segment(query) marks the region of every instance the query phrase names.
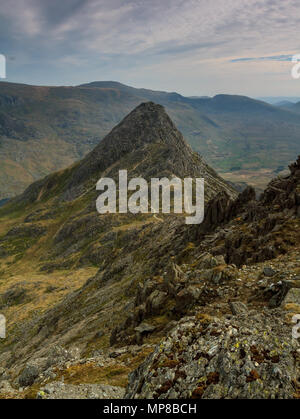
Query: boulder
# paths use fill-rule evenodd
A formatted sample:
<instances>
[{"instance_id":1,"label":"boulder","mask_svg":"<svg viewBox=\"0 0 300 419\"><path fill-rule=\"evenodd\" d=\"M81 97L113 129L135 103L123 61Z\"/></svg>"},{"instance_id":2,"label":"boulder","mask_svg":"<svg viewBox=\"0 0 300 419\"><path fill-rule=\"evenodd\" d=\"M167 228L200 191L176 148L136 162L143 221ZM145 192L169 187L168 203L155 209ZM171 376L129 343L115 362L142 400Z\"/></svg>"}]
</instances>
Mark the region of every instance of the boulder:
<instances>
[{"instance_id":1,"label":"boulder","mask_svg":"<svg viewBox=\"0 0 300 419\"><path fill-rule=\"evenodd\" d=\"M283 301L283 304L296 304L300 306L300 289L298 288L291 288L287 293Z\"/></svg>"},{"instance_id":2,"label":"boulder","mask_svg":"<svg viewBox=\"0 0 300 419\"><path fill-rule=\"evenodd\" d=\"M18 380L20 386L23 387L31 386L39 375L39 369L36 367L38 366L27 364L29 365L26 365L19 377Z\"/></svg>"},{"instance_id":3,"label":"boulder","mask_svg":"<svg viewBox=\"0 0 300 419\"><path fill-rule=\"evenodd\" d=\"M148 298L146 304L146 308L148 313L150 314L154 314L160 311L160 310L163 306L167 298L167 293L158 290L154 290Z\"/></svg>"},{"instance_id":4,"label":"boulder","mask_svg":"<svg viewBox=\"0 0 300 419\"><path fill-rule=\"evenodd\" d=\"M143 337L148 334L153 332L156 328L156 327L144 322L145 323L142 323L134 329L136 333L136 341L138 345L142 344L143 340Z\"/></svg>"},{"instance_id":5,"label":"boulder","mask_svg":"<svg viewBox=\"0 0 300 419\"><path fill-rule=\"evenodd\" d=\"M195 303L199 298L202 292L202 287L194 286L187 286L189 287L185 288L179 292L176 296L176 302L175 311L179 313L184 312L187 308Z\"/></svg>"},{"instance_id":6,"label":"boulder","mask_svg":"<svg viewBox=\"0 0 300 419\"><path fill-rule=\"evenodd\" d=\"M243 303L239 301L233 301L235 302L230 302L229 305L231 309L233 315L244 314L242 313L247 313L248 310L246 305Z\"/></svg>"},{"instance_id":7,"label":"boulder","mask_svg":"<svg viewBox=\"0 0 300 419\"><path fill-rule=\"evenodd\" d=\"M174 329L158 344L154 350L138 368L129 375L129 382L126 392L125 398L134 399L289 399L295 398L295 388L299 375L299 357L297 353L298 344L293 337L290 329L282 327L282 310L266 310L262 313L252 311L234 316L230 319L206 318L204 322L200 312L193 316L182 318Z\"/></svg>"},{"instance_id":8,"label":"boulder","mask_svg":"<svg viewBox=\"0 0 300 419\"><path fill-rule=\"evenodd\" d=\"M272 277L276 274L276 270L275 272L274 269L270 267L264 267L263 272L264 276L271 277Z\"/></svg>"}]
</instances>

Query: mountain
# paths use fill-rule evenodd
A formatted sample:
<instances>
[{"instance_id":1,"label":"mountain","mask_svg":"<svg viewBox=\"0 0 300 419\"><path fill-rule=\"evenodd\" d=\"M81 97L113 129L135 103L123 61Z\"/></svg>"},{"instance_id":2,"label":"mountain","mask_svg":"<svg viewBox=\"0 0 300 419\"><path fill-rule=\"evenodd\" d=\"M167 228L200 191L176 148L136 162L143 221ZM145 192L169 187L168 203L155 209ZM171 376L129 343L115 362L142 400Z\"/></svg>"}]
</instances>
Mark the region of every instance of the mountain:
<instances>
[{"instance_id":1,"label":"mountain","mask_svg":"<svg viewBox=\"0 0 300 419\"><path fill-rule=\"evenodd\" d=\"M288 102L295 103L300 101L300 97L282 96L278 96L280 97L260 97L257 99L268 103L272 105L275 105L280 102Z\"/></svg>"},{"instance_id":2,"label":"mountain","mask_svg":"<svg viewBox=\"0 0 300 419\"><path fill-rule=\"evenodd\" d=\"M284 101L277 102L273 105L280 107L285 108L291 108L295 105L294 104L293 102L282 100Z\"/></svg>"},{"instance_id":3,"label":"mountain","mask_svg":"<svg viewBox=\"0 0 300 419\"><path fill-rule=\"evenodd\" d=\"M0 210L1 227L0 238L0 310L8 319L8 339L0 341L0 365L13 366L11 380L23 386L30 386L36 370L49 361L50 355L56 364L65 351L57 353L57 345L75 339L83 351L93 352L94 342L107 347L110 333L124 315L123 310L131 299L138 281L160 269L169 258L170 247L180 225L185 223L183 215L129 214L97 214L95 205L98 194L95 189L97 180L102 176L116 178L120 169L127 169L129 177L142 176L147 179L153 176L196 176L205 178L205 197L207 201L223 191L234 199L238 194L205 163L203 159L190 148L165 111L163 107L150 102L141 104L113 129L84 159L64 170L48 176L30 185L23 194L13 199ZM114 382L123 383L130 369L119 365ZM104 360L107 367L103 376L104 382L112 373L111 361ZM40 326L43 317L48 316L50 322ZM134 355L130 362L134 366L137 361ZM26 366L34 358L35 366ZM140 354L141 359L149 348ZM14 355L10 352L13 347Z\"/></svg>"},{"instance_id":4,"label":"mountain","mask_svg":"<svg viewBox=\"0 0 300 419\"><path fill-rule=\"evenodd\" d=\"M126 169L131 177L137 177L142 175L146 180L155 177L168 177L177 176L181 178L186 177L204 177L206 182L206 196L207 200L219 192L225 190L231 195L236 195L236 191L228 184L211 168L207 165L200 155L194 152L177 129L161 105L148 102L140 105L119 123L85 158L65 171L40 180L28 187L23 194L15 199L12 203L34 202L38 199L43 199L44 194L48 196L59 191L62 200L71 201L91 191L95 193L94 189L97 181L103 174L117 180L119 170ZM59 180L63 178L63 184Z\"/></svg>"},{"instance_id":5,"label":"mountain","mask_svg":"<svg viewBox=\"0 0 300 419\"><path fill-rule=\"evenodd\" d=\"M290 111L298 113L300 112L300 102L296 102L298 103L293 104L287 108L290 110Z\"/></svg>"},{"instance_id":6,"label":"mountain","mask_svg":"<svg viewBox=\"0 0 300 419\"><path fill-rule=\"evenodd\" d=\"M276 178L257 202L254 189L249 186L239 195L191 149L162 106L150 102L141 104L118 124L84 159L29 186L23 194L13 199L0 209L0 310L7 318L7 339L0 339L0 398L121 398L126 394L127 398L153 397L238 398L290 398L298 396L299 361L296 342L292 337L292 316L300 311L299 293L297 289L299 270L300 158L291 166L289 176ZM127 168L129 177L175 176L200 176L206 179L205 219L201 225L186 225L184 214L97 214L95 207L97 196L95 185L100 176L117 178L118 170Z\"/></svg>"},{"instance_id":7,"label":"mountain","mask_svg":"<svg viewBox=\"0 0 300 419\"><path fill-rule=\"evenodd\" d=\"M95 82L75 87L56 87L34 86L0 82L0 199L6 199L22 192L30 183L54 171L59 170L81 159L98 144L101 139L132 110L142 102L152 101L164 105L169 114L194 150L202 154L207 161L228 180L237 183L252 183L261 190L277 172L279 167L286 167L299 151L299 140L300 124L299 115L288 110L272 106L260 101L241 96L219 95L213 98L188 98L178 94L133 88L116 82Z\"/></svg>"}]
</instances>

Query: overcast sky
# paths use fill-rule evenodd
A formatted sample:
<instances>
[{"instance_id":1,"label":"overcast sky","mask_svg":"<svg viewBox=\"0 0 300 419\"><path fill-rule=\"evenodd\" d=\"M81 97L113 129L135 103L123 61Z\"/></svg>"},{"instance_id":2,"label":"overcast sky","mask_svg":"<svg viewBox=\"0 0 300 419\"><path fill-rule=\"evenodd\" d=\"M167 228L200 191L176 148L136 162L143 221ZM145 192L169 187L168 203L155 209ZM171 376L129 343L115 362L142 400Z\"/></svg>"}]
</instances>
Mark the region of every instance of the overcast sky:
<instances>
[{"instance_id":1,"label":"overcast sky","mask_svg":"<svg viewBox=\"0 0 300 419\"><path fill-rule=\"evenodd\" d=\"M300 96L300 79L296 80L291 77L291 55L300 54L300 0L0 0L0 52L7 56L7 81L49 85L73 85L98 80L116 80L132 86L179 92L185 95L212 95L220 93L245 94L251 96Z\"/></svg>"}]
</instances>

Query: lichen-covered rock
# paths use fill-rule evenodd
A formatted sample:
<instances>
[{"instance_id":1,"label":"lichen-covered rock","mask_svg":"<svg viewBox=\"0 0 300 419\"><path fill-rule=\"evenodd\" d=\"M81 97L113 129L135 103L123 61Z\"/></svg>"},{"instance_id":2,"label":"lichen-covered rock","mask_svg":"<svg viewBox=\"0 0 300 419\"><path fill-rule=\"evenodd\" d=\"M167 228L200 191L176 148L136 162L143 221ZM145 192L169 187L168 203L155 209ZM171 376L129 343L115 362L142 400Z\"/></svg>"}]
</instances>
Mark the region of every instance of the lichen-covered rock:
<instances>
[{"instance_id":1,"label":"lichen-covered rock","mask_svg":"<svg viewBox=\"0 0 300 419\"><path fill-rule=\"evenodd\" d=\"M183 318L140 367L129 376L129 383L125 398L195 398L212 399L227 398L231 399L242 398L293 398L295 394L295 386L299 377L299 354L298 343L292 337L292 331L290 325L283 324L283 313L279 310L265 311L260 313L253 311L246 314L239 314L229 319L210 318L200 315Z\"/></svg>"},{"instance_id":2,"label":"lichen-covered rock","mask_svg":"<svg viewBox=\"0 0 300 419\"><path fill-rule=\"evenodd\" d=\"M236 315L244 313L247 313L247 306L243 303L239 301L234 301L229 303L230 307L233 314Z\"/></svg>"},{"instance_id":3,"label":"lichen-covered rock","mask_svg":"<svg viewBox=\"0 0 300 419\"><path fill-rule=\"evenodd\" d=\"M37 394L37 399L121 399L124 395L124 388L115 386L104 385L100 384L81 384L77 385L65 384L61 382L46 384Z\"/></svg>"},{"instance_id":4,"label":"lichen-covered rock","mask_svg":"<svg viewBox=\"0 0 300 419\"><path fill-rule=\"evenodd\" d=\"M283 302L283 304L296 304L300 306L300 289L298 288L291 288L288 292Z\"/></svg>"},{"instance_id":5,"label":"lichen-covered rock","mask_svg":"<svg viewBox=\"0 0 300 419\"><path fill-rule=\"evenodd\" d=\"M24 369L19 377L19 378L18 382L21 387L25 387L30 386L34 383L35 379L37 378L39 374L39 370L37 366L33 365L27 365Z\"/></svg>"}]
</instances>

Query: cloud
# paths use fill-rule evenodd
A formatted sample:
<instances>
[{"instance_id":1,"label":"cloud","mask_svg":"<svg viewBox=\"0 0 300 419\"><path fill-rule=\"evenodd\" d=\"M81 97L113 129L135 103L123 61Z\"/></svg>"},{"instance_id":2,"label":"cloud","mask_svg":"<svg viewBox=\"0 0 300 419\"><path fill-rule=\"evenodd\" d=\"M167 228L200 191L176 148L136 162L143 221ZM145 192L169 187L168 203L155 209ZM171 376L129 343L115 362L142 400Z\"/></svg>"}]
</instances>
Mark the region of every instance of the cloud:
<instances>
[{"instance_id":1,"label":"cloud","mask_svg":"<svg viewBox=\"0 0 300 419\"><path fill-rule=\"evenodd\" d=\"M294 54L290 55L281 55L273 56L253 57L248 57L231 59L230 62L234 63L237 62L244 62L267 61L274 61L287 62L291 62Z\"/></svg>"},{"instance_id":2,"label":"cloud","mask_svg":"<svg viewBox=\"0 0 300 419\"><path fill-rule=\"evenodd\" d=\"M209 74L216 74L220 85L225 70L234 73L231 82L227 76L223 86L224 91L231 89L236 81L236 71L238 63L251 63L252 79L268 61L272 63L274 75L285 71L281 66L289 60L293 54L300 53L297 31L300 25L300 8L297 0L215 0L211 2L204 0L105 0L11 0L0 7L0 37L3 46L0 52L16 58L8 73L14 80L35 83L62 83L75 84L79 82L106 78L132 82L132 73L137 74L142 86L155 88L162 85L162 75L171 62L174 75L172 89L191 94L202 94L193 90L198 81L197 73L211 85L207 88L213 93L215 88ZM151 74L149 68L156 68L156 74ZM180 71L183 67L185 72L185 81ZM266 73L273 72L269 67Z\"/></svg>"}]
</instances>

